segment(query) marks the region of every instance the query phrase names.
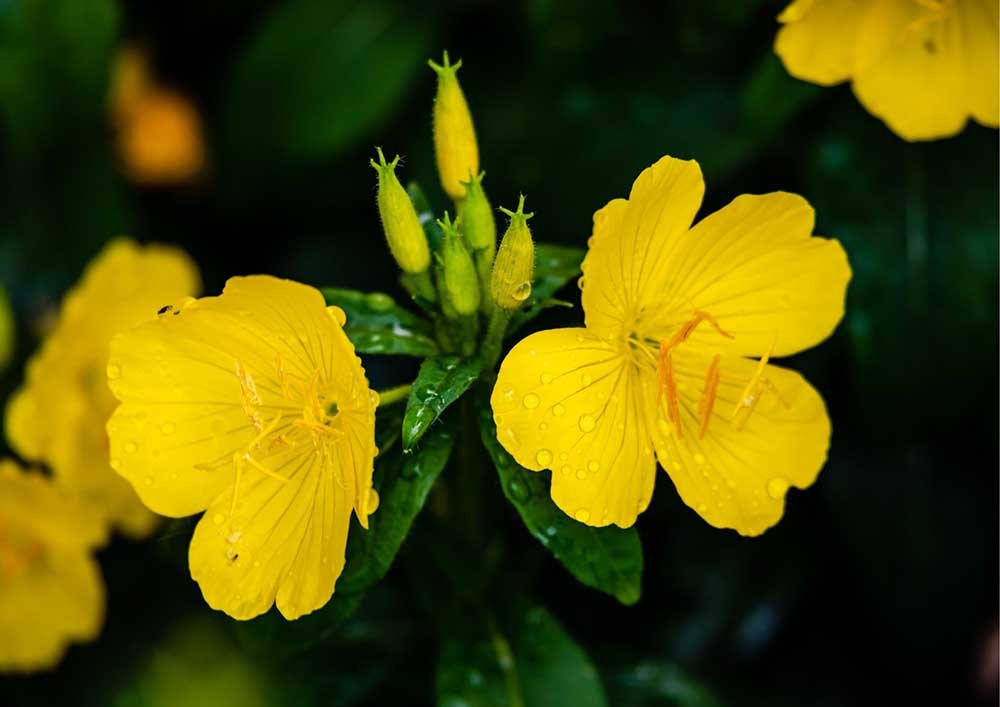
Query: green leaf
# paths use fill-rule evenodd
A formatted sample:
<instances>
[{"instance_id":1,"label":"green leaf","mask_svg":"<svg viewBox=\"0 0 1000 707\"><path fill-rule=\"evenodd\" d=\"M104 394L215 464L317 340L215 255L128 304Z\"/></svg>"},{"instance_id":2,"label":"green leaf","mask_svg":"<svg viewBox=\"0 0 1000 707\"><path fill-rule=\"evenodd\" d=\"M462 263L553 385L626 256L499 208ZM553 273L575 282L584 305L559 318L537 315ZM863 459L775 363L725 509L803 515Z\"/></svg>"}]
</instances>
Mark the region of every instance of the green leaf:
<instances>
[{"instance_id":1,"label":"green leaf","mask_svg":"<svg viewBox=\"0 0 1000 707\"><path fill-rule=\"evenodd\" d=\"M322 292L328 304L343 308L347 318L345 332L359 353L374 354L396 354L423 357L435 355L438 351L433 329L427 321L399 306L389 295L382 293L369 293L337 288L324 288Z\"/></svg>"},{"instance_id":2,"label":"green leaf","mask_svg":"<svg viewBox=\"0 0 1000 707\"><path fill-rule=\"evenodd\" d=\"M285 620L275 608L252 621L238 623L235 628L241 641L254 653L280 658L304 651L335 636L341 624L358 609L367 590L385 575L399 550L416 516L420 512L435 481L447 463L454 443L454 433L449 425L443 423L430 432L418 450L405 455L397 448L378 458L375 471L376 487L380 495L379 509L369 517L369 527L366 531L354 520L351 525L346 552L346 564L337 582L334 595L326 605L313 613L291 622Z\"/></svg>"},{"instance_id":3,"label":"green leaf","mask_svg":"<svg viewBox=\"0 0 1000 707\"><path fill-rule=\"evenodd\" d=\"M607 703L598 674L585 653L544 608L519 602L499 620L488 619L478 624L467 620L453 622L442 646L436 679L437 704L441 707L506 707L512 705L524 707L546 707L550 705L572 705L576 707L604 707Z\"/></svg>"},{"instance_id":4,"label":"green leaf","mask_svg":"<svg viewBox=\"0 0 1000 707\"><path fill-rule=\"evenodd\" d=\"M402 434L404 450L410 450L414 446L443 411L463 394L478 377L481 370L481 362L476 358L469 359L454 355L444 355L426 359L421 366L415 380L408 400L404 417Z\"/></svg>"},{"instance_id":5,"label":"green leaf","mask_svg":"<svg viewBox=\"0 0 1000 707\"><path fill-rule=\"evenodd\" d=\"M577 522L564 513L550 500L548 474L523 469L503 448L496 438L496 429L489 406L485 404L481 410L480 428L483 443L496 467L504 493L517 510L530 533L540 542L582 583L612 595L625 605L634 604L640 598L643 561L641 544L635 528L622 529L612 526L596 528Z\"/></svg>"},{"instance_id":6,"label":"green leaf","mask_svg":"<svg viewBox=\"0 0 1000 707\"><path fill-rule=\"evenodd\" d=\"M381 579L386 573L399 550L416 516L420 512L435 481L448 462L455 440L453 426L444 421L426 434L420 447L410 453L402 453L397 450L379 465L380 482L377 486L380 496L379 509L369 517L369 532L353 532L349 538L347 563L337 587L347 593L362 591Z\"/></svg>"},{"instance_id":7,"label":"green leaf","mask_svg":"<svg viewBox=\"0 0 1000 707\"><path fill-rule=\"evenodd\" d=\"M332 156L371 131L377 122L389 113L412 85L414 77L425 69L424 61L429 51L430 14L383 0L295 0L281 4L251 40L228 82L220 133L226 153L233 159L251 159L274 168Z\"/></svg>"},{"instance_id":8,"label":"green leaf","mask_svg":"<svg viewBox=\"0 0 1000 707\"><path fill-rule=\"evenodd\" d=\"M647 660L611 675L608 679L608 686L615 704L624 707L639 707L643 705L664 703L678 707L719 707L720 703L712 691L689 675L676 664L663 660Z\"/></svg>"},{"instance_id":9,"label":"green leaf","mask_svg":"<svg viewBox=\"0 0 1000 707\"><path fill-rule=\"evenodd\" d=\"M527 303L512 317L507 329L507 335L512 334L539 314L545 307L556 306L550 298L567 283L580 275L580 266L585 255L584 249L539 243L535 245L535 270L531 296Z\"/></svg>"}]
</instances>

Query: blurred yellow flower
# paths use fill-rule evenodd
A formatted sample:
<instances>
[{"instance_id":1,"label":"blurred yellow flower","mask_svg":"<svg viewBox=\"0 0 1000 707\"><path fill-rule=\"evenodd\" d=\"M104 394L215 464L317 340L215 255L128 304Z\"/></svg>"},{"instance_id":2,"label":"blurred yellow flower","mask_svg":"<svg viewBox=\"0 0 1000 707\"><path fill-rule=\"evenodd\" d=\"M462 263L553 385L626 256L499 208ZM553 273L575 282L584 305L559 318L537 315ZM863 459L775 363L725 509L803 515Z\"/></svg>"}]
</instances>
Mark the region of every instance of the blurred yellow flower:
<instances>
[{"instance_id":1,"label":"blurred yellow flower","mask_svg":"<svg viewBox=\"0 0 1000 707\"><path fill-rule=\"evenodd\" d=\"M91 550L106 540L105 525L94 511L39 474L23 471L12 460L0 460L0 671L30 671L53 667L61 658L70 643L94 640L102 626L104 610L104 584Z\"/></svg>"},{"instance_id":2,"label":"blurred yellow flower","mask_svg":"<svg viewBox=\"0 0 1000 707\"><path fill-rule=\"evenodd\" d=\"M132 483L143 500L155 512L176 518L206 511L195 529L189 555L190 570L209 605L239 619L248 619L267 611L275 603L288 620L321 608L330 598L344 563L347 534L352 508L364 528L379 499L372 486L376 394L369 389L364 370L342 328L345 318L339 307L326 308L322 295L310 286L266 276L230 278L221 296L185 301L157 318L113 339L107 372L112 390L121 403L108 423L113 467Z\"/></svg>"},{"instance_id":3,"label":"blurred yellow flower","mask_svg":"<svg viewBox=\"0 0 1000 707\"><path fill-rule=\"evenodd\" d=\"M795 372L769 364L769 357L789 355L816 345L828 336L842 317L850 268L839 242L811 236L815 214L804 198L783 192L741 197L691 227L705 188L698 163L665 157L637 177L628 200L615 199L594 215L594 234L583 266L582 297L586 327L542 331L520 341L504 359L491 399L499 440L521 465L532 470L552 469L552 498L563 511L588 525L629 527L650 502L658 458L685 502L714 527L733 528L745 535L758 535L780 519L788 486L804 488L813 483L826 457L831 426L821 396Z\"/></svg>"},{"instance_id":4,"label":"blurred yellow flower","mask_svg":"<svg viewBox=\"0 0 1000 707\"><path fill-rule=\"evenodd\" d=\"M179 92L162 87L150 74L146 56L136 47L125 47L118 53L109 100L110 108L117 131L118 149L126 174L136 183L151 184L184 183L201 174L205 164L205 150L200 116L192 102Z\"/></svg>"},{"instance_id":5,"label":"blurred yellow flower","mask_svg":"<svg viewBox=\"0 0 1000 707\"><path fill-rule=\"evenodd\" d=\"M825 86L852 79L853 91L868 111L883 120L897 135L908 140L927 140L958 134L970 116L987 127L997 127L1000 120L1000 61L997 1L993 0L795 0L778 17L783 26L775 39L775 50L792 76Z\"/></svg>"},{"instance_id":6,"label":"blurred yellow flower","mask_svg":"<svg viewBox=\"0 0 1000 707\"><path fill-rule=\"evenodd\" d=\"M74 490L95 506L109 521L131 536L143 536L152 529L156 517L147 511L126 482L113 473L109 465L108 441L104 425L116 405L105 379L110 339L118 332L152 318L162 305L200 290L197 268L182 251L160 245L140 246L124 238L109 243L89 265L80 282L67 294L55 325L36 354L28 361L24 385L9 400L6 411L6 435L12 447L23 457L48 464L52 468L56 481Z\"/></svg>"}]
</instances>

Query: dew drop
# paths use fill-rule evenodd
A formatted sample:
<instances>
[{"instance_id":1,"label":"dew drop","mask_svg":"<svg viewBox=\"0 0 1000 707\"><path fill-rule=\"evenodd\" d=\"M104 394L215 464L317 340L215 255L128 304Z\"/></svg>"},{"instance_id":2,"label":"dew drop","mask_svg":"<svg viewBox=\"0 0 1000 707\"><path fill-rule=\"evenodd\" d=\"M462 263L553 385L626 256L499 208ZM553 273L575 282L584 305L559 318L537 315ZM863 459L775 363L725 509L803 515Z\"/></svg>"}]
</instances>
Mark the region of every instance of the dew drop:
<instances>
[{"instance_id":1,"label":"dew drop","mask_svg":"<svg viewBox=\"0 0 1000 707\"><path fill-rule=\"evenodd\" d=\"M588 464L588 470L591 472L598 472L600 465L596 460L591 460Z\"/></svg>"},{"instance_id":2,"label":"dew drop","mask_svg":"<svg viewBox=\"0 0 1000 707\"><path fill-rule=\"evenodd\" d=\"M574 516L576 520L580 522L585 523L590 519L590 511L584 508L580 508L575 512Z\"/></svg>"},{"instance_id":3,"label":"dew drop","mask_svg":"<svg viewBox=\"0 0 1000 707\"><path fill-rule=\"evenodd\" d=\"M378 509L380 502L380 498L378 492L373 488L369 488L366 500L366 514L372 514Z\"/></svg>"},{"instance_id":4,"label":"dew drop","mask_svg":"<svg viewBox=\"0 0 1000 707\"><path fill-rule=\"evenodd\" d=\"M516 287L512 294L513 298L518 301L524 301L530 296L532 287L530 282L523 282Z\"/></svg>"},{"instance_id":5,"label":"dew drop","mask_svg":"<svg viewBox=\"0 0 1000 707\"><path fill-rule=\"evenodd\" d=\"M345 312L340 307L334 306L327 307L328 314L341 326L345 325L347 320Z\"/></svg>"},{"instance_id":6,"label":"dew drop","mask_svg":"<svg viewBox=\"0 0 1000 707\"><path fill-rule=\"evenodd\" d=\"M703 503L698 505L697 509L699 513L705 513L707 510L707 505Z\"/></svg>"},{"instance_id":7,"label":"dew drop","mask_svg":"<svg viewBox=\"0 0 1000 707\"><path fill-rule=\"evenodd\" d=\"M585 387L590 385L592 382L592 377L587 374L583 374L581 378L582 385Z\"/></svg>"},{"instance_id":8,"label":"dew drop","mask_svg":"<svg viewBox=\"0 0 1000 707\"><path fill-rule=\"evenodd\" d=\"M547 372L543 372L540 376L540 380L542 384L548 384L552 382L552 375Z\"/></svg>"},{"instance_id":9,"label":"dew drop","mask_svg":"<svg viewBox=\"0 0 1000 707\"><path fill-rule=\"evenodd\" d=\"M220 525L224 522L225 518L221 513L215 513L212 519L215 525Z\"/></svg>"},{"instance_id":10,"label":"dew drop","mask_svg":"<svg viewBox=\"0 0 1000 707\"><path fill-rule=\"evenodd\" d=\"M561 417L565 413L565 409L563 405L557 403L557 404L552 407L551 412L554 417Z\"/></svg>"},{"instance_id":11,"label":"dew drop","mask_svg":"<svg viewBox=\"0 0 1000 707\"><path fill-rule=\"evenodd\" d=\"M123 449L126 453L131 454L136 452L139 446L133 441L128 441L123 445Z\"/></svg>"},{"instance_id":12,"label":"dew drop","mask_svg":"<svg viewBox=\"0 0 1000 707\"><path fill-rule=\"evenodd\" d=\"M165 435L171 435L176 431L176 427L175 423L169 421L162 424L161 428L161 432Z\"/></svg>"},{"instance_id":13,"label":"dew drop","mask_svg":"<svg viewBox=\"0 0 1000 707\"><path fill-rule=\"evenodd\" d=\"M377 407L380 401L380 397L377 391L373 390L369 390L369 402L372 407Z\"/></svg>"},{"instance_id":14,"label":"dew drop","mask_svg":"<svg viewBox=\"0 0 1000 707\"><path fill-rule=\"evenodd\" d=\"M705 458L701 453L697 453L694 455L694 459L697 464L701 465L705 464L706 459Z\"/></svg>"},{"instance_id":15,"label":"dew drop","mask_svg":"<svg viewBox=\"0 0 1000 707\"><path fill-rule=\"evenodd\" d=\"M544 422L540 422L538 428L539 430L545 432L548 428L548 424Z\"/></svg>"},{"instance_id":16,"label":"dew drop","mask_svg":"<svg viewBox=\"0 0 1000 707\"><path fill-rule=\"evenodd\" d=\"M566 461L568 458L568 454L565 452L560 452L559 455L559 459L562 461Z\"/></svg>"},{"instance_id":17,"label":"dew drop","mask_svg":"<svg viewBox=\"0 0 1000 707\"><path fill-rule=\"evenodd\" d=\"M121 468L121 461L116 458L110 458L110 467L115 471L119 471Z\"/></svg>"},{"instance_id":18,"label":"dew drop","mask_svg":"<svg viewBox=\"0 0 1000 707\"><path fill-rule=\"evenodd\" d=\"M152 486L154 482L154 478L151 476L145 476L144 481L145 485L150 486Z\"/></svg>"},{"instance_id":19,"label":"dew drop","mask_svg":"<svg viewBox=\"0 0 1000 707\"><path fill-rule=\"evenodd\" d=\"M589 432L593 430L596 426L596 422L592 416L588 415L583 415L585 416L580 417L578 423L579 428L584 432Z\"/></svg>"},{"instance_id":20,"label":"dew drop","mask_svg":"<svg viewBox=\"0 0 1000 707\"><path fill-rule=\"evenodd\" d=\"M375 292L367 295L366 300L367 305L373 310L380 312L384 312L392 309L394 302L392 298L387 294Z\"/></svg>"},{"instance_id":21,"label":"dew drop","mask_svg":"<svg viewBox=\"0 0 1000 707\"><path fill-rule=\"evenodd\" d=\"M106 368L106 372L108 379L113 380L118 379L121 375L121 367L114 363L109 363Z\"/></svg>"},{"instance_id":22,"label":"dew drop","mask_svg":"<svg viewBox=\"0 0 1000 707\"><path fill-rule=\"evenodd\" d=\"M789 487L788 481L782 477L774 477L768 481L767 488L768 495L775 500L782 498Z\"/></svg>"},{"instance_id":23,"label":"dew drop","mask_svg":"<svg viewBox=\"0 0 1000 707\"><path fill-rule=\"evenodd\" d=\"M525 395L522 401L525 408L530 409L534 409L538 407L540 403L540 399L538 395L533 393L528 393L530 394Z\"/></svg>"},{"instance_id":24,"label":"dew drop","mask_svg":"<svg viewBox=\"0 0 1000 707\"><path fill-rule=\"evenodd\" d=\"M553 459L552 452L547 449L542 449L537 452L536 457L536 461L540 466L547 467L552 463Z\"/></svg>"},{"instance_id":25,"label":"dew drop","mask_svg":"<svg viewBox=\"0 0 1000 707\"><path fill-rule=\"evenodd\" d=\"M561 473L565 476L569 476L572 472L572 468L569 464L564 464L561 468Z\"/></svg>"},{"instance_id":26,"label":"dew drop","mask_svg":"<svg viewBox=\"0 0 1000 707\"><path fill-rule=\"evenodd\" d=\"M585 480L587 477L587 473L585 469L581 468L579 469L578 469L576 473L576 477L580 480Z\"/></svg>"},{"instance_id":27,"label":"dew drop","mask_svg":"<svg viewBox=\"0 0 1000 707\"><path fill-rule=\"evenodd\" d=\"M582 291L584 289L585 285L585 277L581 276L577 281L578 288Z\"/></svg>"}]
</instances>

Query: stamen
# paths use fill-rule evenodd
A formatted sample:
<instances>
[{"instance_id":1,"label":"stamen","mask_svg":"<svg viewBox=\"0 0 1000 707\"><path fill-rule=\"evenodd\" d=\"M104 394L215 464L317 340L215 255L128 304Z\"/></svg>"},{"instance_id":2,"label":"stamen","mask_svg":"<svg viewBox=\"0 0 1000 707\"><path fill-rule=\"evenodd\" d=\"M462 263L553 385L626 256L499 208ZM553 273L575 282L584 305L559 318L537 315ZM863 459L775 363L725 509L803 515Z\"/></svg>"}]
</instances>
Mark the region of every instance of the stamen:
<instances>
[{"instance_id":1,"label":"stamen","mask_svg":"<svg viewBox=\"0 0 1000 707\"><path fill-rule=\"evenodd\" d=\"M741 431L755 408L765 387L772 391L776 392L772 383L763 378L763 374L776 343L777 333L774 338L769 348L758 362L756 369L737 400L731 419L736 422L736 428ZM741 412L745 413L737 422L737 418Z\"/></svg>"},{"instance_id":2,"label":"stamen","mask_svg":"<svg viewBox=\"0 0 1000 707\"><path fill-rule=\"evenodd\" d=\"M719 371L720 355L716 354L711 363L706 376L705 384L698 408L700 419L699 438L703 439L707 431L716 398L720 375Z\"/></svg>"},{"instance_id":3,"label":"stamen","mask_svg":"<svg viewBox=\"0 0 1000 707\"><path fill-rule=\"evenodd\" d=\"M246 370L241 362L237 358L236 363L236 374L240 383L240 395L242 408L246 416L257 430L261 431L263 427L260 417L259 409L263 403L258 393L253 379L250 373Z\"/></svg>"},{"instance_id":4,"label":"stamen","mask_svg":"<svg viewBox=\"0 0 1000 707\"><path fill-rule=\"evenodd\" d=\"M248 454L242 456L244 460L259 471L270 477L287 484L290 479L265 467Z\"/></svg>"}]
</instances>

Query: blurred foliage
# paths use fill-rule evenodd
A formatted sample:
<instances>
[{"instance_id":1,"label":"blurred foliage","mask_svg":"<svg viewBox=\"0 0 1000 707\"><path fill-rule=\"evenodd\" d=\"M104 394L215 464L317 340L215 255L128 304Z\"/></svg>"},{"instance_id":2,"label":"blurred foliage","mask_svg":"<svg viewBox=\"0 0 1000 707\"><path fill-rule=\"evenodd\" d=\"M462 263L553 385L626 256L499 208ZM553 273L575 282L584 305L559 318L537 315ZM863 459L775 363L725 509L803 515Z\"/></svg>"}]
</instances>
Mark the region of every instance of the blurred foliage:
<instances>
[{"instance_id":1,"label":"blurred foliage","mask_svg":"<svg viewBox=\"0 0 1000 707\"><path fill-rule=\"evenodd\" d=\"M368 158L375 143L406 155L405 178L436 186L429 126L433 76L422 62L443 47L466 60L461 79L476 121L492 203L512 205L520 191L529 194L540 240L582 249L596 208L626 193L636 173L663 154L698 158L708 182L704 214L740 195L781 189L803 194L817 210L817 232L843 240L854 270L845 322L831 341L793 361L825 395L835 427L829 463L812 490L790 494L785 520L753 542L708 527L679 501L665 476L636 532L642 537L642 600L627 608L606 593L580 587L571 561L538 545L549 524L497 500L516 478L499 480L483 459L480 478L452 478L434 458L480 432L463 408L428 427L413 456L404 456L399 439L383 435L377 481L383 503L423 512L400 527L382 527L376 512L369 533L351 532L352 552L381 558L368 569L348 566L334 600L318 615L287 625L270 615L242 625L211 613L185 571L191 520L172 522L147 546L116 540L100 557L109 592L107 627L97 644L74 648L56 673L0 680L0 703L156 704L215 694L201 680L230 681L270 704L327 705L433 704L501 704L515 687L526 704L608 704L620 706L991 704L996 697L975 682L984 643L997 622L998 133L973 126L952 140L907 145L859 107L847 87L821 89L790 79L770 52L779 0L714 0L696 3L539 0L407 3L382 0L117 3L112 0L4 0L0 8L0 276L18 316L16 356L2 378L5 393L15 386L48 312L102 242L119 233L179 243L203 266L207 292L217 292L228 275L261 272L404 298L381 243ZM117 166L104 103L111 57L123 37L148 45L159 74L194 97L208 127L212 169L201 182L170 190L126 187ZM379 331L417 316L344 292L331 299L365 323L369 353L379 349ZM365 355L366 371L378 389L414 379L418 365L409 357ZM577 323L580 312L546 307L531 327ZM579 300L566 275L541 297ZM451 513L467 519L469 531L458 538L439 521ZM598 586L620 598L637 597L636 574L626 589ZM508 540L504 547L477 534L477 524ZM444 195L429 189L426 200L440 214ZM415 323L412 327L426 354L433 342Z\"/></svg>"}]
</instances>

